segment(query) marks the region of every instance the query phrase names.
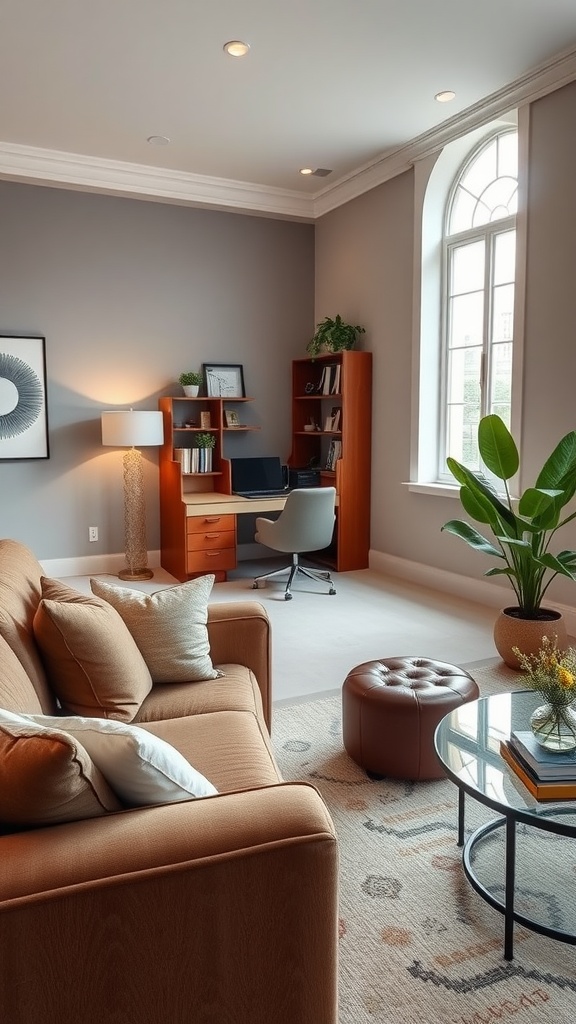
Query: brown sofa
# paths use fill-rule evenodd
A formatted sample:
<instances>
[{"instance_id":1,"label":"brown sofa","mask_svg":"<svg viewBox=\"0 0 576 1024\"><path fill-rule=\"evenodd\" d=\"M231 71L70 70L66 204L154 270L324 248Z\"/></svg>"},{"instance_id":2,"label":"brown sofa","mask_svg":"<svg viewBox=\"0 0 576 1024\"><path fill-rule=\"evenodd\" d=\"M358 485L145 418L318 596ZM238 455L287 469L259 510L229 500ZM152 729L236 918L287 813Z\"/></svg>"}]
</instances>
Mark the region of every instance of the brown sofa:
<instances>
[{"instance_id":1,"label":"brown sofa","mask_svg":"<svg viewBox=\"0 0 576 1024\"><path fill-rule=\"evenodd\" d=\"M252 601L209 606L209 634L213 663L224 670L222 678L202 682L154 685L134 721L174 745L218 789L218 795L184 802L117 810L99 817L40 827L16 828L4 825L0 839L0 1017L12 1024L274 1024L337 1024L337 846L331 819L316 789L304 783L282 783L270 744L270 633L264 608ZM41 597L41 567L31 552L18 542L3 539L0 544L0 707L12 712L55 714L57 709L33 634L32 621ZM12 651L26 670L26 682L1 668L12 660Z\"/></svg>"}]
</instances>

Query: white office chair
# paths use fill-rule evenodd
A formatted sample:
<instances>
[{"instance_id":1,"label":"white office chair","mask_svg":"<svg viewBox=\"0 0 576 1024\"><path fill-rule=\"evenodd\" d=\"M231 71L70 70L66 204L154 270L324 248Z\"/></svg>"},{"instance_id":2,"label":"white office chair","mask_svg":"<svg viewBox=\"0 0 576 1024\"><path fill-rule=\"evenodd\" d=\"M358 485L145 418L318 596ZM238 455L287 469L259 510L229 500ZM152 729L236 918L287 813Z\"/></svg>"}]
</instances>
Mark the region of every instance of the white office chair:
<instances>
[{"instance_id":1,"label":"white office chair","mask_svg":"<svg viewBox=\"0 0 576 1024\"><path fill-rule=\"evenodd\" d=\"M329 572L300 565L299 553L321 550L329 545L332 539L335 517L335 488L331 487L294 489L288 496L283 510L276 522L259 516L256 520L256 541L275 550L292 554L292 565L256 577L252 589L257 589L260 582L289 572L285 593L285 600L292 600L291 585L298 573L315 580L328 583L330 587L329 594L333 596L336 592Z\"/></svg>"}]
</instances>

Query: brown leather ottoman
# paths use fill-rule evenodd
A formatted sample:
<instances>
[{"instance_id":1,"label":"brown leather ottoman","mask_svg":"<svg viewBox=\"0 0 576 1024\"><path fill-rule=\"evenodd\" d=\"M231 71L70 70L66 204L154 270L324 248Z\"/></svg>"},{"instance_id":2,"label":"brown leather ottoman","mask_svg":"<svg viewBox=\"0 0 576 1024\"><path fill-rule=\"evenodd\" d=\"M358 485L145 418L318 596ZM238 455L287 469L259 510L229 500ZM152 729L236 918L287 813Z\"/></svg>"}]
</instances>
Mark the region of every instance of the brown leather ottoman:
<instances>
[{"instance_id":1,"label":"brown leather ottoman","mask_svg":"<svg viewBox=\"0 0 576 1024\"><path fill-rule=\"evenodd\" d=\"M444 773L434 749L434 732L441 719L455 708L479 697L478 686L469 673L453 665L418 657L399 657L363 663L350 671L343 684L342 697L344 747L353 760L368 771L378 775L414 780L442 778Z\"/></svg>"}]
</instances>

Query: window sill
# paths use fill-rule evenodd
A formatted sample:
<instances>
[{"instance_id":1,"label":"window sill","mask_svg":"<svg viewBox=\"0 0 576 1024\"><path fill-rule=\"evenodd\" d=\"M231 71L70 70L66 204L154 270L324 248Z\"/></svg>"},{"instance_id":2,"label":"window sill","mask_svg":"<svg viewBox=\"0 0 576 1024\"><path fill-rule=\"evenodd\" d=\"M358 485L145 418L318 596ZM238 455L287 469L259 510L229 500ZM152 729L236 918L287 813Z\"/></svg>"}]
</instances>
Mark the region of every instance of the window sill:
<instances>
[{"instance_id":1,"label":"window sill","mask_svg":"<svg viewBox=\"0 0 576 1024\"><path fill-rule=\"evenodd\" d=\"M445 484L437 482L416 482L408 481L403 483L411 492L453 498L459 498L460 487L456 484Z\"/></svg>"}]
</instances>

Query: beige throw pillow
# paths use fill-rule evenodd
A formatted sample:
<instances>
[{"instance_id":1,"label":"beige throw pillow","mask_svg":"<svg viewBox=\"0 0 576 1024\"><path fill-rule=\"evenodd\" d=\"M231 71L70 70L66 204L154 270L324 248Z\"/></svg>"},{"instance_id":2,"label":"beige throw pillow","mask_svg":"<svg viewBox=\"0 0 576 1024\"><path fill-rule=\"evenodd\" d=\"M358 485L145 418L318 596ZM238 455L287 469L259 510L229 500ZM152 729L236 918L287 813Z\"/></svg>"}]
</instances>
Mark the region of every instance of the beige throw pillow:
<instances>
[{"instance_id":1,"label":"beige throw pillow","mask_svg":"<svg viewBox=\"0 0 576 1024\"><path fill-rule=\"evenodd\" d=\"M212 666L207 627L207 607L215 576L209 574L176 586L158 591L151 595L127 588L114 586L97 579L91 579L90 584L94 594L108 602L122 617L144 658L154 683L195 681L216 678L222 674Z\"/></svg>"},{"instance_id":2,"label":"beige throw pillow","mask_svg":"<svg viewBox=\"0 0 576 1024\"><path fill-rule=\"evenodd\" d=\"M152 686L152 680L143 657L121 617L108 603L91 596L85 596L58 581L42 577L43 598L34 617L34 634L41 651L51 685L64 708L70 712L91 717L110 718L128 722L133 719Z\"/></svg>"},{"instance_id":3,"label":"beige throw pillow","mask_svg":"<svg viewBox=\"0 0 576 1024\"><path fill-rule=\"evenodd\" d=\"M0 820L4 823L21 826L35 826L52 824L99 816L123 807L81 743L54 724L47 728L28 718L0 709Z\"/></svg>"}]
</instances>

